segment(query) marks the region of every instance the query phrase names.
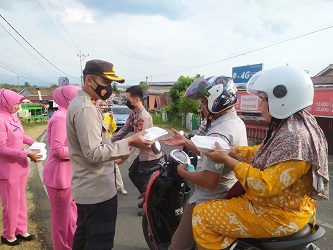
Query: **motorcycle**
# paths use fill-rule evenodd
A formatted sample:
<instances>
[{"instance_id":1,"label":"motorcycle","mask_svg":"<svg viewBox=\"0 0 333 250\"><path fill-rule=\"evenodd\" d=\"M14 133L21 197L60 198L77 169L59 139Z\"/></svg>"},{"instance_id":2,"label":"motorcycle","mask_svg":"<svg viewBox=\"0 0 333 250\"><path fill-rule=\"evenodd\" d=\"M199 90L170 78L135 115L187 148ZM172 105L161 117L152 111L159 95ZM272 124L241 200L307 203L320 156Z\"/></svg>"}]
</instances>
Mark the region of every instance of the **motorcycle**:
<instances>
[{"instance_id":1,"label":"motorcycle","mask_svg":"<svg viewBox=\"0 0 333 250\"><path fill-rule=\"evenodd\" d=\"M150 169L148 174L152 173L145 195L145 200L143 207L145 213L142 219L142 226L145 239L150 249L167 249L170 243L173 234L177 228L184 210L186 202L189 197L191 190L187 181L179 176L177 172L177 167L180 162L189 162L189 156L178 148L170 152L168 160L165 154L158 164Z\"/></svg>"},{"instance_id":2,"label":"motorcycle","mask_svg":"<svg viewBox=\"0 0 333 250\"><path fill-rule=\"evenodd\" d=\"M187 180L179 176L177 170L177 165L185 163L190 164L190 158L185 152L180 149L176 149L171 151L168 158L164 152L164 156L158 164L149 170L151 177L145 195L145 200L143 207L145 213L142 219L142 226L145 239L148 245L150 250L161 250L168 249L173 234L177 228L180 221L188 199L190 195L191 189ZM324 228L319 225L315 225L314 230L311 223L299 231L289 236L276 238L258 239L251 238L247 239L238 239L227 249L238 250L244 249L259 250L270 250L295 249L299 250L314 249L320 250L314 242L320 238L325 234Z\"/></svg>"}]
</instances>

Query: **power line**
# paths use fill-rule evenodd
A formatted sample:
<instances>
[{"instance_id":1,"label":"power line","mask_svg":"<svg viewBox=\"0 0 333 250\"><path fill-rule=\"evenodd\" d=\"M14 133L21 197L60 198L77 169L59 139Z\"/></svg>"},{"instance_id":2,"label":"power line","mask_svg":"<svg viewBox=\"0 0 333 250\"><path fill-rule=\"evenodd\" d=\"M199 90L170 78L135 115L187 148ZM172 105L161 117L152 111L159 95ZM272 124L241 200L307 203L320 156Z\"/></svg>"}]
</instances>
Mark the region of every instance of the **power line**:
<instances>
[{"instance_id":1,"label":"power line","mask_svg":"<svg viewBox=\"0 0 333 250\"><path fill-rule=\"evenodd\" d=\"M42 6L38 0L36 0L38 4L45 14L49 19L50 21L56 29L58 32L62 37L65 42L67 42L73 51L76 51L76 48L74 48L73 49L72 44L71 45L60 31L57 26L52 20L48 14Z\"/></svg>"},{"instance_id":2,"label":"power line","mask_svg":"<svg viewBox=\"0 0 333 250\"><path fill-rule=\"evenodd\" d=\"M16 71L5 65L2 65L0 62L0 67L1 67L8 70L9 71L15 73L15 74L30 80L34 82L38 83L42 85L46 85L40 82L30 78L30 77L25 76L20 73L19 73Z\"/></svg>"},{"instance_id":3,"label":"power line","mask_svg":"<svg viewBox=\"0 0 333 250\"><path fill-rule=\"evenodd\" d=\"M82 41L78 35L70 18L64 6L62 1L60 0L59 0L66 15L68 19L75 34L78 39L78 40L81 44L82 45L83 45Z\"/></svg>"},{"instance_id":4,"label":"power line","mask_svg":"<svg viewBox=\"0 0 333 250\"><path fill-rule=\"evenodd\" d=\"M225 61L252 53L265 49L284 43L301 38L307 36L323 31L329 29L333 28L333 25L326 27L313 31L300 35L278 42L267 45L254 49L246 51L247 52L237 53L236 55L232 56L222 59L212 62L201 65L186 69L177 71L170 73L163 74L157 75L152 76L154 77L158 77L170 75L183 72L186 71L203 67L218 63L224 61ZM146 77L144 77L136 79L130 81L132 81L144 79Z\"/></svg>"},{"instance_id":5,"label":"power line","mask_svg":"<svg viewBox=\"0 0 333 250\"><path fill-rule=\"evenodd\" d=\"M63 28L63 30L67 33L68 37L69 37L76 47L78 50L79 48L79 47L76 43L72 38L72 37L69 32L68 32L66 28L63 24L61 20L56 12L53 7L49 0L46 1L49 3L49 4L52 10L56 16L59 21L59 22Z\"/></svg>"},{"instance_id":6,"label":"power line","mask_svg":"<svg viewBox=\"0 0 333 250\"><path fill-rule=\"evenodd\" d=\"M24 77L26 78L33 78L29 73L24 71L24 70L18 68L11 64L7 62L4 62L0 60L0 64L5 65L3 66L8 67L5 69L11 69L13 73L14 70L16 72L14 73L21 74L29 77ZM45 85L45 83L47 82L52 83L44 79L40 78L38 78L41 80L34 80L35 81L39 83L41 82L39 81L42 80L42 82L46 82L44 83L41 84L44 85ZM46 86L47 85L49 84L46 84Z\"/></svg>"},{"instance_id":7,"label":"power line","mask_svg":"<svg viewBox=\"0 0 333 250\"><path fill-rule=\"evenodd\" d=\"M37 63L49 72L56 76L54 72L56 71L51 72L50 70L52 69L46 67L46 65L45 65L34 55L17 40L4 26L0 23L0 26L15 40L29 55L36 60Z\"/></svg>"},{"instance_id":8,"label":"power line","mask_svg":"<svg viewBox=\"0 0 333 250\"><path fill-rule=\"evenodd\" d=\"M14 51L9 49L2 46L1 45L2 49L6 50L11 53L28 61L31 60L26 57L22 56L22 55L17 53ZM3 29L4 27L0 24L0 25Z\"/></svg>"},{"instance_id":9,"label":"power line","mask_svg":"<svg viewBox=\"0 0 333 250\"><path fill-rule=\"evenodd\" d=\"M72 76L66 73L60 69L51 62L46 58L36 49L17 31L4 17L0 14L0 17L15 31L29 46L35 51L45 60L55 68L59 70L61 72L66 75L74 78L78 78L79 77Z\"/></svg>"},{"instance_id":10,"label":"power line","mask_svg":"<svg viewBox=\"0 0 333 250\"><path fill-rule=\"evenodd\" d=\"M81 86L83 86L83 82L82 71L82 60L86 57L90 55L88 54L86 55L81 53L81 49L79 52L80 53L76 55L79 57L80 57L80 67L81 71L79 72L81 72L80 77L81 75Z\"/></svg>"}]
</instances>

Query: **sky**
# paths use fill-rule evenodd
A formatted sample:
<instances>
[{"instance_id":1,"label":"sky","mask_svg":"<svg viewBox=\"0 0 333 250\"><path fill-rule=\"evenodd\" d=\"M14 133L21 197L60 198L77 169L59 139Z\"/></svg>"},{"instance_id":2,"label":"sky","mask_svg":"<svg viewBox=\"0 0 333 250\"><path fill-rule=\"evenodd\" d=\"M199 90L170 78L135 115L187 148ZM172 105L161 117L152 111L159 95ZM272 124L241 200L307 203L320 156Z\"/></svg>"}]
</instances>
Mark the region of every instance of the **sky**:
<instances>
[{"instance_id":1,"label":"sky","mask_svg":"<svg viewBox=\"0 0 333 250\"><path fill-rule=\"evenodd\" d=\"M31 85L46 86L58 83L59 77L68 77L70 82L80 84L81 71L87 60L98 59L113 62L117 74L126 80L125 85L139 84L140 81L157 82L176 81L181 76L193 77L199 74L205 77L221 75L231 76L233 67L257 64L263 64L263 69L268 69L287 64L299 67L307 71L310 76L314 76L328 66L333 63L332 51L333 37L333 0L195 0L17 0L13 1L0 1L0 83L21 84L28 81Z\"/></svg>"}]
</instances>

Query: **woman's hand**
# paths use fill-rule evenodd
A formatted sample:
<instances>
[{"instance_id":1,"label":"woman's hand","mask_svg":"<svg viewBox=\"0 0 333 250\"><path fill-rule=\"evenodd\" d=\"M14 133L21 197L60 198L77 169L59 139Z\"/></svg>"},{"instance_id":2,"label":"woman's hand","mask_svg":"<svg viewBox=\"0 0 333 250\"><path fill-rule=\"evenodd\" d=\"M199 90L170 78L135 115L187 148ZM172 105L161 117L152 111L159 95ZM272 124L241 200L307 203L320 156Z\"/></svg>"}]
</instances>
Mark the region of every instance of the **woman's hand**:
<instances>
[{"instance_id":1,"label":"woman's hand","mask_svg":"<svg viewBox=\"0 0 333 250\"><path fill-rule=\"evenodd\" d=\"M229 155L229 150L226 150L222 148L218 142L215 142L215 147L216 147L215 151L210 151L205 153L205 155L209 157L216 163L222 163L229 167L229 168L233 170L235 166L240 162Z\"/></svg>"},{"instance_id":2,"label":"woman's hand","mask_svg":"<svg viewBox=\"0 0 333 250\"><path fill-rule=\"evenodd\" d=\"M188 165L189 164L185 163L183 164L179 164L177 167L177 171L180 176L184 178L184 174L182 173L187 172L187 169L186 169Z\"/></svg>"},{"instance_id":3,"label":"woman's hand","mask_svg":"<svg viewBox=\"0 0 333 250\"><path fill-rule=\"evenodd\" d=\"M237 156L237 151L235 146L230 146L229 155L230 156L236 159L237 159L238 155Z\"/></svg>"},{"instance_id":4,"label":"woman's hand","mask_svg":"<svg viewBox=\"0 0 333 250\"><path fill-rule=\"evenodd\" d=\"M114 117L112 109L110 109L109 114L109 115L112 121L114 118Z\"/></svg>"},{"instance_id":5,"label":"woman's hand","mask_svg":"<svg viewBox=\"0 0 333 250\"><path fill-rule=\"evenodd\" d=\"M160 140L166 145L169 146L180 146L185 144L185 139L186 139L181 133L176 130L172 128L173 136L167 137Z\"/></svg>"},{"instance_id":6,"label":"woman's hand","mask_svg":"<svg viewBox=\"0 0 333 250\"><path fill-rule=\"evenodd\" d=\"M31 161L35 162L39 162L42 157L42 155L37 155L42 151L38 150L40 151L35 151L29 152L28 156L31 160Z\"/></svg>"},{"instance_id":7,"label":"woman's hand","mask_svg":"<svg viewBox=\"0 0 333 250\"><path fill-rule=\"evenodd\" d=\"M216 147L214 151L211 151L205 152L205 155L209 157L216 163L225 163L225 162L229 157L230 159L229 152L229 151L222 148L218 142L215 142L215 147Z\"/></svg>"}]
</instances>

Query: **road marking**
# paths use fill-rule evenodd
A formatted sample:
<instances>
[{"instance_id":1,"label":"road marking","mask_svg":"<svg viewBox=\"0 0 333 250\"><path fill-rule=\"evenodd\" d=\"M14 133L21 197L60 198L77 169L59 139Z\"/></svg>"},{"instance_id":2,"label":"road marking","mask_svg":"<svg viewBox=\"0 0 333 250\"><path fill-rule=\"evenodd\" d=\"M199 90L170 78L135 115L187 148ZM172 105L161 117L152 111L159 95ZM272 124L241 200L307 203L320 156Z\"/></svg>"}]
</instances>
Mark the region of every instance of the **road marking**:
<instances>
[{"instance_id":1,"label":"road marking","mask_svg":"<svg viewBox=\"0 0 333 250\"><path fill-rule=\"evenodd\" d=\"M321 220L317 220L317 223L315 224L320 224L322 226L329 227L327 228L333 229L333 225L330 224L322 221Z\"/></svg>"},{"instance_id":2,"label":"road marking","mask_svg":"<svg viewBox=\"0 0 333 250\"><path fill-rule=\"evenodd\" d=\"M42 184L43 183L42 176L42 172L44 164L44 161L41 161L37 163L37 167ZM44 141L46 134L46 130L45 132L40 139L40 142L44 142ZM44 184L43 187L45 191L46 195L48 195L46 188L46 187Z\"/></svg>"}]
</instances>

